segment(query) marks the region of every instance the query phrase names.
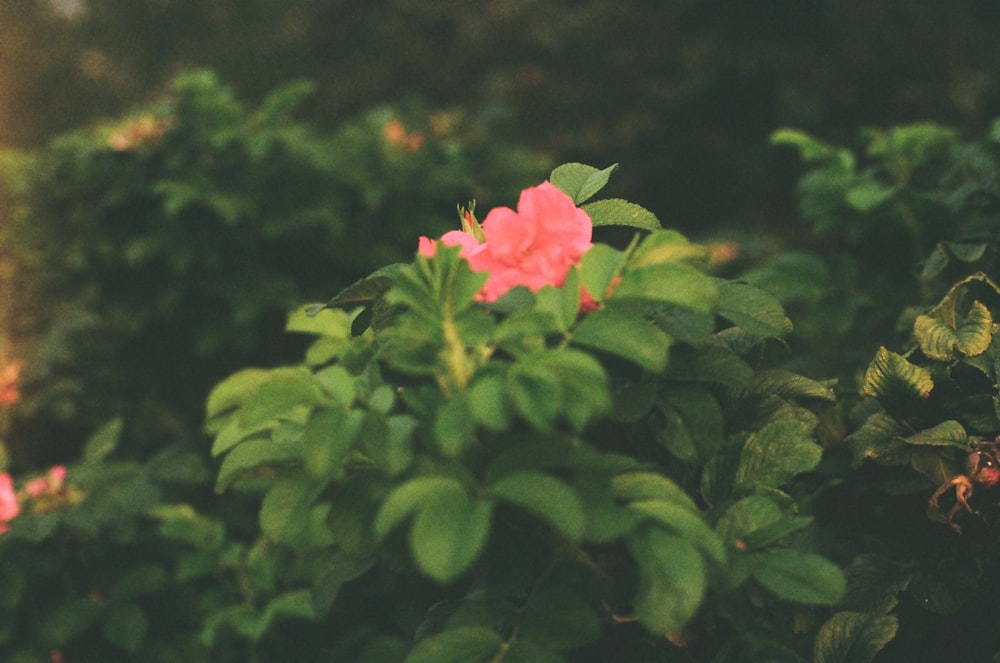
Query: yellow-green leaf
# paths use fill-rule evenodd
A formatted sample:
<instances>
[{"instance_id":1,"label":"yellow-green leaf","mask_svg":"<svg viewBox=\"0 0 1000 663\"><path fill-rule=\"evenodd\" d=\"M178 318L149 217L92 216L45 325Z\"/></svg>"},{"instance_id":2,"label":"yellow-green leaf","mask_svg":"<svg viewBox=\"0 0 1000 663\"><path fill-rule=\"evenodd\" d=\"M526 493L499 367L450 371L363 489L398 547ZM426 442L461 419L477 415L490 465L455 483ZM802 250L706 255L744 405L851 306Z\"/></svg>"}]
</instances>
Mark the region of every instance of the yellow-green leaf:
<instances>
[{"instance_id":1,"label":"yellow-green leaf","mask_svg":"<svg viewBox=\"0 0 1000 663\"><path fill-rule=\"evenodd\" d=\"M878 398L904 393L922 398L928 397L934 385L929 371L910 363L905 357L887 350L884 346L879 348L875 357L867 369L861 391L866 395Z\"/></svg>"},{"instance_id":2,"label":"yellow-green leaf","mask_svg":"<svg viewBox=\"0 0 1000 663\"><path fill-rule=\"evenodd\" d=\"M975 356L985 352L991 343L993 327L993 321L989 309L979 301L974 301L969 311L956 330L958 348L965 356Z\"/></svg>"}]
</instances>

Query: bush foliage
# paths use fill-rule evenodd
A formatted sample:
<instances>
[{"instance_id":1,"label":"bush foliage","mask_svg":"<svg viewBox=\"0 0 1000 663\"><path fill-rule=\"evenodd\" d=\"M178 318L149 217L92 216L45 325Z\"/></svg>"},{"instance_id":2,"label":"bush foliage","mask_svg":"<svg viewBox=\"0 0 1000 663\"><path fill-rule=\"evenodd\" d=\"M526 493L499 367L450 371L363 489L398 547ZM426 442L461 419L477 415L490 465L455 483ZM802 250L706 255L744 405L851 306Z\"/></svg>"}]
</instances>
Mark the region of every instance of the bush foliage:
<instances>
[{"instance_id":1,"label":"bush foliage","mask_svg":"<svg viewBox=\"0 0 1000 663\"><path fill-rule=\"evenodd\" d=\"M183 75L167 100L119 122L71 134L32 155L4 155L4 322L2 405L7 446L0 461L0 646L11 660L276 661L282 660L423 661L892 661L926 657L986 660L1000 650L988 621L994 613L998 412L997 131L973 141L932 123L865 131L857 152L787 128L772 137L810 164L797 189L805 240L774 239L770 252L721 263L727 251L690 241L638 205L605 195L617 171L571 163L551 170L543 156L489 142L489 124L457 111L418 115L378 108L325 137L292 117L308 88L289 85L249 111L209 74ZM552 284L484 300L486 274L471 270L464 244L417 251L417 237L451 230L454 205L477 197L481 210L507 203L545 177L594 223L596 243ZM479 226L471 203L458 220L470 233L491 232L491 215Z\"/></svg>"}]
</instances>

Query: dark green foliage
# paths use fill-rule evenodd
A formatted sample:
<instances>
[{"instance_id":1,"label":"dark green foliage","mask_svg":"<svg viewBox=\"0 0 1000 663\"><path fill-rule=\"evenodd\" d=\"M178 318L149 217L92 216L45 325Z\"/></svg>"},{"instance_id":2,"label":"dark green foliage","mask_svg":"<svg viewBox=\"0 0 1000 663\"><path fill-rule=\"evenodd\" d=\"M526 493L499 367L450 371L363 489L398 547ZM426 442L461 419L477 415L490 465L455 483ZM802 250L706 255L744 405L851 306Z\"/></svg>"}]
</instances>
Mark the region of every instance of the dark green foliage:
<instances>
[{"instance_id":1,"label":"dark green foliage","mask_svg":"<svg viewBox=\"0 0 1000 663\"><path fill-rule=\"evenodd\" d=\"M207 71L179 76L168 99L120 122L64 136L36 154L7 162L14 189L4 237L11 276L4 279L4 327L16 354L26 360L25 401L17 420L21 462L58 453L30 440L44 436L77 437L113 414L125 417L128 452L197 439L203 395L219 378L241 366L288 361L302 349L282 333L287 310L326 293L331 284L346 285L369 271L369 264L407 259L414 252L416 235L437 233L451 225L450 214L440 212L469 197L513 196L520 180L543 173L545 159L518 149L491 146L486 135L456 114L440 113L407 126L391 109L376 110L325 137L292 116L312 90L308 84L291 84L272 93L255 109L247 109Z\"/></svg>"},{"instance_id":2,"label":"dark green foliage","mask_svg":"<svg viewBox=\"0 0 1000 663\"><path fill-rule=\"evenodd\" d=\"M406 590L398 599L420 607L408 660L577 660L629 642L639 657L653 656L664 634L680 640L692 634L691 655L708 658L748 636L805 657L813 642L747 623L759 606L781 615L807 614L822 620L846 592L843 572L814 549L809 501L794 484L817 469L824 451L812 434L820 419L810 407L833 400L829 387L787 371L759 367L753 352L785 330L785 318L776 299L751 285L714 278L702 271L707 252L673 231L654 229L623 251L600 245L557 287L513 293L486 307L474 300L486 277L469 269L456 248L444 248L356 283L325 305L293 318L292 326L319 335L303 367L239 372L221 383L208 399L209 427L216 434L215 452L224 455L220 486L253 488L264 493L259 525L266 536L330 563L372 567L353 584L360 594L375 591L386 574L398 579L420 575L436 582ZM572 163L553 172L553 182L582 203L603 187L610 172ZM361 305L375 310L384 301L396 310L392 317L364 329L353 323ZM598 310L580 316L580 283L597 295ZM324 581L310 587L318 605L331 606ZM339 631L358 627L330 616L326 623ZM337 523L347 519L357 528L345 540ZM636 621L646 630L642 637L622 625ZM702 639L702 627L714 630L713 639Z\"/></svg>"}]
</instances>

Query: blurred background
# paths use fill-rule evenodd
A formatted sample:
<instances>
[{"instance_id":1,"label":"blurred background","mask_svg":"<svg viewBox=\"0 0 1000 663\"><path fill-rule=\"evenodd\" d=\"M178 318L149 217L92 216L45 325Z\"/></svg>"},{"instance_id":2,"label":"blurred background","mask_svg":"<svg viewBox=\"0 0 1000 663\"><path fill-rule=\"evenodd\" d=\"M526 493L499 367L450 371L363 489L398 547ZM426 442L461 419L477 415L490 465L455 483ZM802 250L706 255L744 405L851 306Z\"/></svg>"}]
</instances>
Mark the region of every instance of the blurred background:
<instances>
[{"instance_id":1,"label":"blurred background","mask_svg":"<svg viewBox=\"0 0 1000 663\"><path fill-rule=\"evenodd\" d=\"M879 0L785 0L748 4L716 0L620 1L513 0L490 2L379 0L4 0L0 5L0 146L37 147L54 135L102 117L115 116L162 93L175 74L191 66L209 67L244 100L255 101L280 83L304 77L317 85L305 113L322 130L334 128L369 108L386 103L453 108L489 115L498 130L495 139L514 141L548 153L556 162L623 163L615 193L651 208L668 225L697 234L726 225L773 228L788 223L797 164L793 155L767 147L768 133L785 124L802 128L839 143L855 138L858 128L924 120L942 121L961 130L981 131L1000 107L1000 51L995 47L1000 5L984 0L908 3Z\"/></svg>"},{"instance_id":2,"label":"blurred background","mask_svg":"<svg viewBox=\"0 0 1000 663\"><path fill-rule=\"evenodd\" d=\"M605 193L643 205L670 227L714 248L714 273L758 285L778 296L795 328L773 362L817 379L835 378L844 403L832 432L852 430L847 409L878 346L905 347L917 313L932 307L954 282L976 271L1000 279L1000 6L995 0L772 0L766 3L671 0L0 0L0 471L30 477L57 463L79 463L69 476L94 491L58 530L52 517L20 536L33 545L0 563L0 650L15 642L33 655L17 661L56 661L58 652L142 650L141 660L189 661L312 660L339 636L380 620L392 600L379 596L361 613L346 600L340 629L268 631L269 612L248 632L242 612L250 577L259 606L300 583L293 558L259 553L256 496L213 493L214 460L204 428L204 401L212 386L243 367L299 363L308 339L285 331L288 312L326 299L378 267L413 258L419 235L436 236L457 226L456 207L475 199L480 210L516 203L519 190L542 181L557 163L621 164ZM902 660L986 660L953 643L931 650L938 629L976 645L996 631L982 621L996 613L992 590L943 627L920 616L929 603L911 601L914 623ZM99 613L93 597L133 569L148 593L143 610ZM168 583L166 573L194 547L197 573ZM963 589L964 579L936 566L928 578ZM148 639L144 610L168 612L176 622L153 618ZM199 510L156 510L181 501Z\"/></svg>"}]
</instances>

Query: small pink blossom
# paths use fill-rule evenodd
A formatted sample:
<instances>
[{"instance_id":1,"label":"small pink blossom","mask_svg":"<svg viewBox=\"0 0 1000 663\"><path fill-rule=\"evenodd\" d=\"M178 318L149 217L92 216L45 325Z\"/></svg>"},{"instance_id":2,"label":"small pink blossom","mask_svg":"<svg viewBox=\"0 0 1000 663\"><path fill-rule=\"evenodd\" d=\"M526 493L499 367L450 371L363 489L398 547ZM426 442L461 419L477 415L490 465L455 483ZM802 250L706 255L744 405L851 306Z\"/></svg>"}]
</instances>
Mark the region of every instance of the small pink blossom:
<instances>
[{"instance_id":1,"label":"small pink blossom","mask_svg":"<svg viewBox=\"0 0 1000 663\"><path fill-rule=\"evenodd\" d=\"M4 406L11 405L19 401L21 397L19 386L20 375L23 365L20 361L12 361L5 364L0 371L0 406Z\"/></svg>"},{"instance_id":2,"label":"small pink blossom","mask_svg":"<svg viewBox=\"0 0 1000 663\"><path fill-rule=\"evenodd\" d=\"M45 495L55 495L62 491L64 484L66 473L66 468L60 465L52 467L46 476L34 479L27 482L24 487L24 491L31 497L36 499Z\"/></svg>"},{"instance_id":3,"label":"small pink blossom","mask_svg":"<svg viewBox=\"0 0 1000 663\"><path fill-rule=\"evenodd\" d=\"M18 501L16 492L15 492L12 478L7 472L0 473L0 534L5 533L9 528L8 523L20 513L21 507Z\"/></svg>"},{"instance_id":4,"label":"small pink blossom","mask_svg":"<svg viewBox=\"0 0 1000 663\"><path fill-rule=\"evenodd\" d=\"M482 231L485 241L481 244L469 233L461 231L447 232L439 241L447 246L461 246L461 256L468 260L473 270L488 272L489 277L476 299L486 302L494 301L516 286L525 286L534 292L547 285L561 286L569 270L592 245L592 223L588 215L574 204L572 199L549 182L522 191L516 211L509 208L495 208L489 212L482 224ZM425 255L433 255L436 243L424 237L420 239L419 250Z\"/></svg>"}]
</instances>

